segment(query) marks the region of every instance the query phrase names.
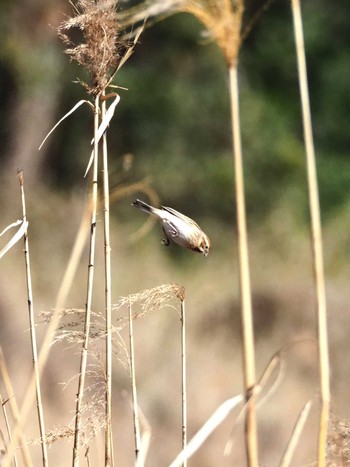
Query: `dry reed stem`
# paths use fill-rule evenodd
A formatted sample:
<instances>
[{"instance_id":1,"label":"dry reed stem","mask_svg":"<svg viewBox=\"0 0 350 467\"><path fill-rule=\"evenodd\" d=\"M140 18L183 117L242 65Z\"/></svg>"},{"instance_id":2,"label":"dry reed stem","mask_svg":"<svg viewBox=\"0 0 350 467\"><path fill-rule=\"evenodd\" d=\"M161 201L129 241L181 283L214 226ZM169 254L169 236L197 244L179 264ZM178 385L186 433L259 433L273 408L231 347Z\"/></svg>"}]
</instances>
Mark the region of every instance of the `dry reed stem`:
<instances>
[{"instance_id":1,"label":"dry reed stem","mask_svg":"<svg viewBox=\"0 0 350 467\"><path fill-rule=\"evenodd\" d=\"M308 401L304 406L298 417L298 418L292 432L292 434L287 445L281 461L278 467L289 467L292 461L293 456L298 444L298 442L302 434L303 429L307 420L311 407L313 401Z\"/></svg>"},{"instance_id":2,"label":"dry reed stem","mask_svg":"<svg viewBox=\"0 0 350 467\"><path fill-rule=\"evenodd\" d=\"M81 418L81 412L86 374L87 358L87 354L90 332L91 311L94 273L96 233L97 207L98 197L98 141L96 136L98 130L99 122L100 100L99 96L96 96L94 102L94 157L93 166L91 202L92 203L91 224L89 250L88 277L87 278L87 292L85 312L84 335L84 341L81 353L81 358L79 376L78 390L76 406L75 431L73 453L73 467L79 467L80 432Z\"/></svg>"},{"instance_id":3,"label":"dry reed stem","mask_svg":"<svg viewBox=\"0 0 350 467\"><path fill-rule=\"evenodd\" d=\"M129 305L129 336L130 358L130 364L131 386L132 392L133 414L134 442L135 444L135 458L137 463L140 451L140 445L141 441L140 434L139 411L138 406L137 387L136 382L135 357L134 346L133 321L132 312L132 307L130 302Z\"/></svg>"},{"instance_id":4,"label":"dry reed stem","mask_svg":"<svg viewBox=\"0 0 350 467\"><path fill-rule=\"evenodd\" d=\"M0 402L1 404L4 417L5 424L8 436L9 442L11 443L12 438L10 425L9 422L7 412L6 405L9 401L8 399L6 400L3 399L1 393L0 395ZM18 464L17 459L15 453L13 453L13 461L15 465L15 467L18 467ZM0 464L1 466L1 462Z\"/></svg>"},{"instance_id":5,"label":"dry reed stem","mask_svg":"<svg viewBox=\"0 0 350 467\"><path fill-rule=\"evenodd\" d=\"M121 62L126 63L121 51L127 50L127 57L131 55L127 45L120 36L116 34L117 26L115 11L116 1L112 0L101 0L97 3L91 0L82 0L77 3L79 8L75 10L77 16L68 20L59 27L59 34L66 44L70 43L73 47L68 52L72 59L76 60L79 64L85 66L89 72L92 79L90 85L82 83L90 92L96 95L103 89L106 83L110 85L110 80L114 76L116 68L120 67ZM49 324L39 356L39 368L41 372L47 360L50 349L50 342L59 323L60 317L59 310L62 306L67 296L70 278L68 278L57 298L55 307L56 311ZM13 440L9 447L9 455L13 452L17 441L30 410L33 398L32 392L35 382L34 374L28 386L21 408L17 423L13 431ZM87 43L78 45L74 47L67 35L68 30L76 27L82 30ZM73 260L79 260L77 255ZM131 47L135 46L135 41Z\"/></svg>"},{"instance_id":6,"label":"dry reed stem","mask_svg":"<svg viewBox=\"0 0 350 467\"><path fill-rule=\"evenodd\" d=\"M182 450L185 450L187 445L187 382L186 359L186 323L185 300L182 298L181 303L180 319L181 321L181 367L182 379L181 377L182 385ZM187 459L184 459L183 463L183 467L187 467Z\"/></svg>"},{"instance_id":7,"label":"dry reed stem","mask_svg":"<svg viewBox=\"0 0 350 467\"><path fill-rule=\"evenodd\" d=\"M246 415L245 427L246 433L246 448L249 467L253 467L258 465L257 429L254 397L253 390L256 382L255 367L254 336L251 295L247 230L246 221L243 168L241 143L239 105L238 78L237 67L232 65L229 69L232 122L233 150L233 154L235 174L236 210L237 221L239 270L241 301L241 313L243 337L243 357L245 396L248 405Z\"/></svg>"},{"instance_id":8,"label":"dry reed stem","mask_svg":"<svg viewBox=\"0 0 350 467\"><path fill-rule=\"evenodd\" d=\"M104 216L104 247L105 269L105 303L106 325L106 422L105 445L105 465L109 467L111 465L112 447L112 358L112 352L111 313L112 309L111 294L111 255L110 232L109 184L108 163L107 138L106 131L103 135L102 147L103 177L103 194ZM103 121L106 114L106 102L103 98L101 109L101 117Z\"/></svg>"},{"instance_id":9,"label":"dry reed stem","mask_svg":"<svg viewBox=\"0 0 350 467\"><path fill-rule=\"evenodd\" d=\"M318 342L319 365L321 400L321 407L319 433L318 440L318 467L324 467L326 462L327 435L328 429L330 397L328 336L327 325L327 318L323 256L321 221L314 145L313 140L312 125L308 87L307 80L307 74L302 19L299 0L292 0L292 7L295 39L297 58L302 109L308 184L309 202L311 222L311 234L316 295L316 311Z\"/></svg>"},{"instance_id":10,"label":"dry reed stem","mask_svg":"<svg viewBox=\"0 0 350 467\"><path fill-rule=\"evenodd\" d=\"M31 348L32 352L33 369L35 380L35 386L37 405L37 410L40 434L42 442L41 445L43 466L48 467L48 462L47 447L45 429L44 416L41 393L40 380L40 372L38 362L38 357L35 328L34 307L30 264L29 241L27 230L24 234L24 251L26 274L29 319L30 327ZM27 222L26 205L25 200L23 171L19 171L18 175L20 187L21 201L22 205L23 223Z\"/></svg>"},{"instance_id":11,"label":"dry reed stem","mask_svg":"<svg viewBox=\"0 0 350 467\"><path fill-rule=\"evenodd\" d=\"M0 346L0 371L2 379L4 383L13 419L16 425L17 425L19 417L19 412L17 402L15 397L13 387L9 375L5 359L3 353L1 345ZM33 466L29 451L25 441L22 433L20 433L19 438L20 443L22 447L21 452L23 459L24 465L27 467L31 467ZM9 443L12 444L12 437Z\"/></svg>"}]
</instances>

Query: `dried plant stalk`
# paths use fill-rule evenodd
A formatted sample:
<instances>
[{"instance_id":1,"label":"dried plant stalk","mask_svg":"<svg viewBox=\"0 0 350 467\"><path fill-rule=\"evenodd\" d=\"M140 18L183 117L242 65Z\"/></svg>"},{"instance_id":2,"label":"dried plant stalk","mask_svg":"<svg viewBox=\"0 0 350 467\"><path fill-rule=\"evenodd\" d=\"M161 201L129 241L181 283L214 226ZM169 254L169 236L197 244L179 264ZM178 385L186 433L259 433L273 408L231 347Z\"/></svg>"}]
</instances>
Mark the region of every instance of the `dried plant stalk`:
<instances>
[{"instance_id":1,"label":"dried plant stalk","mask_svg":"<svg viewBox=\"0 0 350 467\"><path fill-rule=\"evenodd\" d=\"M134 343L133 324L132 307L130 301L129 306L129 335L130 357L130 363L131 385L132 391L133 413L134 439L135 447L135 458L137 463L139 461L139 457L141 442L140 431L139 414L138 405L137 388L136 381L135 360Z\"/></svg>"},{"instance_id":2,"label":"dried plant stalk","mask_svg":"<svg viewBox=\"0 0 350 467\"><path fill-rule=\"evenodd\" d=\"M12 415L17 427L19 418L19 412L12 384L9 375L3 352L0 344L0 370L1 376L5 386L10 408L12 413ZM23 458L24 465L27 467L32 467L32 462L28 448L27 444L21 432L19 435L19 440L22 447L21 451ZM11 436L10 445L12 444L12 438Z\"/></svg>"},{"instance_id":3,"label":"dried plant stalk","mask_svg":"<svg viewBox=\"0 0 350 467\"><path fill-rule=\"evenodd\" d=\"M97 134L99 123L100 99L97 95L94 102L94 158L93 165L92 186L91 201L92 205L90 238L89 249L88 278L87 276L87 292L85 312L84 335L84 340L82 349L79 376L78 391L76 403L75 426L75 431L73 453L73 467L79 467L79 457L81 418L81 413L85 382L89 340L91 315L92 299L94 273L96 233L97 206L98 198L98 143Z\"/></svg>"},{"instance_id":4,"label":"dried plant stalk","mask_svg":"<svg viewBox=\"0 0 350 467\"><path fill-rule=\"evenodd\" d=\"M1 393L0 395L0 402L1 404L4 417L5 424L8 436L9 441L11 444L12 439L11 430L8 418L7 412L6 405L8 401L3 399ZM17 460L16 455L17 454L13 453L13 461L15 465L15 467L18 467L18 463Z\"/></svg>"},{"instance_id":5,"label":"dried plant stalk","mask_svg":"<svg viewBox=\"0 0 350 467\"><path fill-rule=\"evenodd\" d=\"M182 379L181 377L182 385L182 450L185 451L187 444L187 387L186 354L186 322L185 303L184 296L181 300L181 309L180 313L181 327L181 361ZM187 467L187 457L183 462L183 467Z\"/></svg>"},{"instance_id":6,"label":"dried plant stalk","mask_svg":"<svg viewBox=\"0 0 350 467\"><path fill-rule=\"evenodd\" d=\"M27 292L30 330L31 345L33 366L35 381L35 386L37 405L37 410L39 425L41 439L42 459L44 467L48 467L48 461L46 437L45 430L44 415L42 401L40 383L40 374L38 362L38 358L36 338L35 327L34 309L30 262L29 245L28 232L26 231L24 235L24 250L26 273ZM23 171L19 171L18 175L19 179L21 199L22 206L23 222L27 222L26 205L25 200Z\"/></svg>"},{"instance_id":7,"label":"dried plant stalk","mask_svg":"<svg viewBox=\"0 0 350 467\"><path fill-rule=\"evenodd\" d=\"M248 464L250 467L258 465L257 429L256 424L255 402L253 394L254 386L256 381L255 368L254 335L252 312L251 293L248 246L245 205L244 183L240 129L239 100L237 66L233 65L229 68L232 121L233 149L235 173L236 208L238 239L239 269L241 300L241 305L243 340L243 359L245 390L245 394L247 406L245 425L246 435L246 448L248 460Z\"/></svg>"},{"instance_id":8,"label":"dried plant stalk","mask_svg":"<svg viewBox=\"0 0 350 467\"><path fill-rule=\"evenodd\" d=\"M106 325L106 423L105 446L105 465L108 466L111 464L112 449L112 362L112 334L111 329L112 325L111 318L112 305L111 298L111 256L110 233L109 185L108 164L107 139L106 133L104 133L103 138L102 152L103 166L103 194L104 216L104 245L105 267L105 303ZM103 121L106 113L106 101L103 99L101 109L101 116Z\"/></svg>"},{"instance_id":9,"label":"dried plant stalk","mask_svg":"<svg viewBox=\"0 0 350 467\"><path fill-rule=\"evenodd\" d=\"M322 234L315 155L313 139L311 114L307 78L307 74L305 52L300 4L299 0L292 0L292 7L297 58L302 109L305 146L307 172L310 214L311 220L311 234L316 295L316 312L317 326L320 382L321 398L321 407L318 442L318 467L325 467L326 459L327 438L328 428L330 397L328 336L327 325L327 316L323 259Z\"/></svg>"}]
</instances>

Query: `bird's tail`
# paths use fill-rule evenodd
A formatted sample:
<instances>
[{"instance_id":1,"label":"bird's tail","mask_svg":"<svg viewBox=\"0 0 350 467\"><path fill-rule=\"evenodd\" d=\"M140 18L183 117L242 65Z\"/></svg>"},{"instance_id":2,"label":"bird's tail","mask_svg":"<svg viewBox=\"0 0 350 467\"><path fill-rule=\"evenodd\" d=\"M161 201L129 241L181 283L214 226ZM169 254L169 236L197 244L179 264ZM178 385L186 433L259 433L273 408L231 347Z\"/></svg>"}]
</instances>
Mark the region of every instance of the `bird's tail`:
<instances>
[{"instance_id":1,"label":"bird's tail","mask_svg":"<svg viewBox=\"0 0 350 467\"><path fill-rule=\"evenodd\" d=\"M132 205L148 213L153 214L154 214L155 208L141 200L137 199L132 204Z\"/></svg>"}]
</instances>

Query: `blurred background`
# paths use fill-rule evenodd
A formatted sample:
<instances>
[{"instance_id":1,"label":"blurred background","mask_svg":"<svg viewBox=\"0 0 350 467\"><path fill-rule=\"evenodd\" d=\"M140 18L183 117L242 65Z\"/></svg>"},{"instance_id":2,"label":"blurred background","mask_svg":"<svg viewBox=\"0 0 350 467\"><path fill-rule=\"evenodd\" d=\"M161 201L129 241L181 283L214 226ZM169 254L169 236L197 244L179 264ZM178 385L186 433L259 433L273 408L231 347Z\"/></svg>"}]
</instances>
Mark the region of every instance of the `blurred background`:
<instances>
[{"instance_id":1,"label":"blurred background","mask_svg":"<svg viewBox=\"0 0 350 467\"><path fill-rule=\"evenodd\" d=\"M113 303L123 296L166 283L176 283L185 287L188 318L188 396L189 438L194 434L220 403L242 391L241 333L235 221L234 183L227 69L220 50L202 34L202 28L192 16L181 14L169 18L144 31L131 58L118 74L114 83L124 88L109 131L112 226ZM306 178L299 93L290 3L247 1L245 23L264 7L241 49L239 70L243 149L257 356L257 375L261 374L274 353L287 343L303 340L285 352L286 374L277 392L260 407L258 413L261 465L277 465L302 404L313 397L312 415L294 465L300 466L314 461L318 407L317 360L315 342L315 313ZM49 130L78 100L88 98L76 79L84 79L84 72L68 59L54 29L72 12L70 4L62 0L3 0L0 21L0 94L1 230L21 216L17 169L24 169L36 314L52 309L86 204L89 182L83 177L89 156L93 122L91 110L83 106L61 124L39 152L38 147ZM344 0L324 1L303 1L304 28L322 214L331 360L332 411L335 419L349 418L349 384L350 358L348 353L349 315L350 177L348 113L350 108L348 3ZM136 361L140 405L153 431L148 465L168 465L181 447L180 324L178 314L167 307L136 322ZM1 343L20 404L31 371L24 266L20 243L0 263L0 333ZM211 238L212 250L207 259L173 246L165 248L161 245L162 231L158 225L139 235L147 216L130 206L136 196L146 200L172 207L194 218ZM48 431L73 421L76 379L63 390L61 386L79 371L79 348L69 349L64 344L54 347L43 377L43 393ZM113 387L115 455L119 465L133 465L132 431L128 373L116 359ZM193 457L193 466L245 465L241 422L234 427L234 448L230 458L223 458L223 449L237 417L238 411L213 435L201 451ZM103 265L102 212L100 208L94 307L97 312L103 311ZM84 308L85 302L87 251L85 251L66 306ZM53 465L63 466L70 462L71 445L69 439L56 442L49 453ZM34 411L27 428L29 439L38 437ZM46 327L38 326L39 341ZM39 449L33 446L33 456L40 455Z\"/></svg>"}]
</instances>

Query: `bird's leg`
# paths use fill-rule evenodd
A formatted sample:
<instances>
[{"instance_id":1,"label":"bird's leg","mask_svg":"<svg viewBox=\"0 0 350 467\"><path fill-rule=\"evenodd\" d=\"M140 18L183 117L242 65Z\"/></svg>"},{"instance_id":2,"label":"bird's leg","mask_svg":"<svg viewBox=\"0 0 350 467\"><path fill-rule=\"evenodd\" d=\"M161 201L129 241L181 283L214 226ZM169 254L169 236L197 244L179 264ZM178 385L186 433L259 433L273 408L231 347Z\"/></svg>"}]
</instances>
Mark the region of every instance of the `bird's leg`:
<instances>
[{"instance_id":1,"label":"bird's leg","mask_svg":"<svg viewBox=\"0 0 350 467\"><path fill-rule=\"evenodd\" d=\"M165 238L162 239L162 244L165 246L169 246L170 242L170 240L164 228L163 227L163 231L165 235Z\"/></svg>"}]
</instances>

